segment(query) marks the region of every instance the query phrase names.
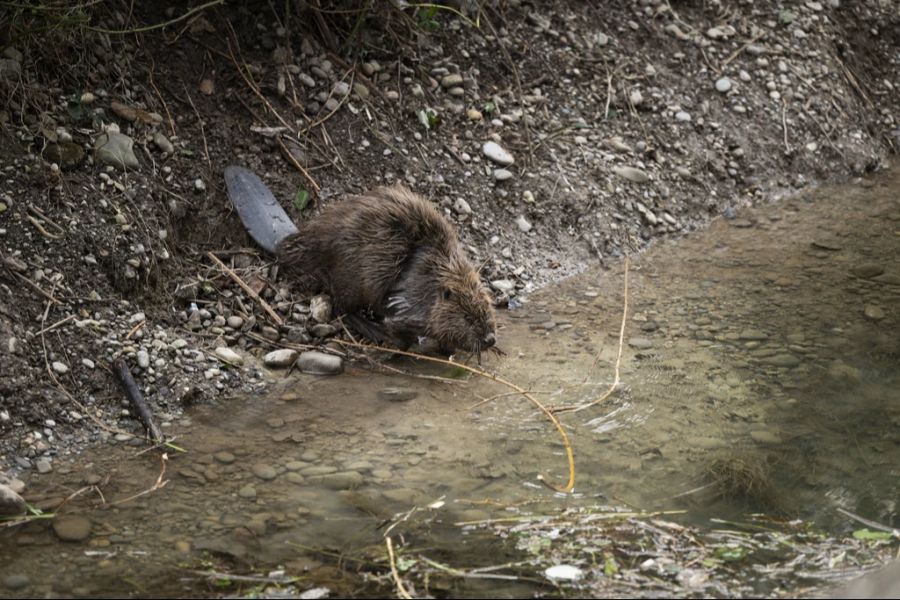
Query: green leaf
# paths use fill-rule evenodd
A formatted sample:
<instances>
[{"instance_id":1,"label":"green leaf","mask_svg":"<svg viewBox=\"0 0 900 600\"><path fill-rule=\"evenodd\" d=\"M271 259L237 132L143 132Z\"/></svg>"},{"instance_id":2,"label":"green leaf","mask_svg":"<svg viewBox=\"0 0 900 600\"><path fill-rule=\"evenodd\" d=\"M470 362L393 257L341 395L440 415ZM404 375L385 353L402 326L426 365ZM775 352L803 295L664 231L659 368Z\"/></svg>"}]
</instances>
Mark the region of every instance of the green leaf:
<instances>
[{"instance_id":1,"label":"green leaf","mask_svg":"<svg viewBox=\"0 0 900 600\"><path fill-rule=\"evenodd\" d=\"M733 547L723 546L715 549L715 556L719 559L728 562L738 561L746 557L749 552L747 548L741 546Z\"/></svg>"},{"instance_id":2,"label":"green leaf","mask_svg":"<svg viewBox=\"0 0 900 600\"><path fill-rule=\"evenodd\" d=\"M293 204L295 208L299 211L304 210L308 203L310 195L306 189L301 188L297 192Z\"/></svg>"},{"instance_id":3,"label":"green leaf","mask_svg":"<svg viewBox=\"0 0 900 600\"><path fill-rule=\"evenodd\" d=\"M406 572L416 564L416 560L409 558L400 558L396 561L396 565L399 571Z\"/></svg>"},{"instance_id":4,"label":"green leaf","mask_svg":"<svg viewBox=\"0 0 900 600\"><path fill-rule=\"evenodd\" d=\"M794 21L796 19L796 15L793 11L789 10L781 10L778 16L779 20L782 24L787 25Z\"/></svg>"},{"instance_id":5,"label":"green leaf","mask_svg":"<svg viewBox=\"0 0 900 600\"><path fill-rule=\"evenodd\" d=\"M856 539L870 541L878 541L891 539L893 534L889 532L881 531L872 531L866 528L854 531L852 535Z\"/></svg>"},{"instance_id":6,"label":"green leaf","mask_svg":"<svg viewBox=\"0 0 900 600\"><path fill-rule=\"evenodd\" d=\"M437 126L440 122L440 118L436 112L430 108L418 110L417 115L419 121L427 131Z\"/></svg>"},{"instance_id":7,"label":"green leaf","mask_svg":"<svg viewBox=\"0 0 900 600\"><path fill-rule=\"evenodd\" d=\"M496 110L496 106L494 102L490 101L489 101L484 104L483 108L483 112L487 114L493 114Z\"/></svg>"},{"instance_id":8,"label":"green leaf","mask_svg":"<svg viewBox=\"0 0 900 600\"><path fill-rule=\"evenodd\" d=\"M619 572L619 568L613 555L609 554L605 554L604 567L604 573L607 577L611 577Z\"/></svg>"}]
</instances>

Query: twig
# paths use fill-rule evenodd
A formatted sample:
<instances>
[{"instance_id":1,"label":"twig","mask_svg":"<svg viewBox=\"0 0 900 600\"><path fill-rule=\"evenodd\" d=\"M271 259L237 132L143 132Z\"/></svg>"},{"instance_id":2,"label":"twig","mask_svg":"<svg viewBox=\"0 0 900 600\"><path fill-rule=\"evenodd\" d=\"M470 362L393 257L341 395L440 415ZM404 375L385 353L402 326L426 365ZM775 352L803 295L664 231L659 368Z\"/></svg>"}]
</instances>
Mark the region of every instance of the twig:
<instances>
[{"instance_id":1,"label":"twig","mask_svg":"<svg viewBox=\"0 0 900 600\"><path fill-rule=\"evenodd\" d=\"M750 46L766 35L766 31L762 31L752 38L742 46L733 52L719 67L718 72L721 74L729 64Z\"/></svg>"},{"instance_id":2,"label":"twig","mask_svg":"<svg viewBox=\"0 0 900 600\"><path fill-rule=\"evenodd\" d=\"M290 151L287 147L281 136L276 136L276 139L286 157L301 173L307 180L316 192L320 192L320 187L307 171Z\"/></svg>"},{"instance_id":3,"label":"twig","mask_svg":"<svg viewBox=\"0 0 900 600\"><path fill-rule=\"evenodd\" d=\"M50 224L59 234L64 235L66 232L66 230L51 219L42 211L37 207L33 205L29 204L27 208L30 212L34 213L37 217Z\"/></svg>"},{"instance_id":4,"label":"twig","mask_svg":"<svg viewBox=\"0 0 900 600\"><path fill-rule=\"evenodd\" d=\"M73 319L78 315L73 314L57 322L38 331L35 335L41 335L52 330Z\"/></svg>"},{"instance_id":5,"label":"twig","mask_svg":"<svg viewBox=\"0 0 900 600\"><path fill-rule=\"evenodd\" d=\"M203 142L204 154L206 158L210 172L212 172L212 167L208 147L207 139L205 135L205 131L202 118L194 103L186 85L183 85L184 91L190 105L194 111L197 118Z\"/></svg>"},{"instance_id":6,"label":"twig","mask_svg":"<svg viewBox=\"0 0 900 600\"><path fill-rule=\"evenodd\" d=\"M400 597L406 600L411 600L412 597L406 589L401 579L397 570L392 541L391 537L385 537L385 542L387 547L392 575L396 585L398 594Z\"/></svg>"},{"instance_id":7,"label":"twig","mask_svg":"<svg viewBox=\"0 0 900 600\"><path fill-rule=\"evenodd\" d=\"M786 102L782 97L782 120L784 140L785 150L787 154L791 154L791 149L788 140L788 133L786 119Z\"/></svg>"},{"instance_id":8,"label":"twig","mask_svg":"<svg viewBox=\"0 0 900 600\"><path fill-rule=\"evenodd\" d=\"M119 378L121 384L129 401L136 410L155 443L159 443L164 441L164 437L155 422L151 412L144 399L124 359L119 358L113 364L114 369Z\"/></svg>"},{"instance_id":9,"label":"twig","mask_svg":"<svg viewBox=\"0 0 900 600\"><path fill-rule=\"evenodd\" d=\"M36 218L31 215L26 215L26 217L38 230L43 236L49 239L56 240L62 239L62 236L57 235L53 234L46 230L40 222Z\"/></svg>"},{"instance_id":10,"label":"twig","mask_svg":"<svg viewBox=\"0 0 900 600\"><path fill-rule=\"evenodd\" d=\"M540 481L555 491L562 493L570 493L574 487L575 477L575 470L573 450L568 436L557 417L529 392L523 388L507 380L483 370L464 364L434 357L426 356L421 354L373 345L357 343L334 339L332 341L341 345L381 351L407 356L417 359L446 365L463 369L506 386L518 392L534 404L553 424L562 438L566 452L569 472L567 484L561 488L546 481L542 474L537 476Z\"/></svg>"},{"instance_id":11,"label":"twig","mask_svg":"<svg viewBox=\"0 0 900 600\"><path fill-rule=\"evenodd\" d=\"M88 26L84 26L84 29L101 33L117 35L132 34L149 31L166 27L185 19L196 13L216 5L224 3L225 0L213 0L204 4L194 8L180 16L165 22L134 29L126 30L112 30Z\"/></svg>"},{"instance_id":12,"label":"twig","mask_svg":"<svg viewBox=\"0 0 900 600\"><path fill-rule=\"evenodd\" d=\"M621 358L623 350L624 334L628 309L628 286L629 260L627 256L624 265L624 291L623 312L620 330L618 352L615 367L614 381L608 390L602 396L595 400L575 407L562 407L551 409L553 413L568 412L578 412L593 406L606 400L613 392L618 385L620 380L620 370Z\"/></svg>"},{"instance_id":13,"label":"twig","mask_svg":"<svg viewBox=\"0 0 900 600\"><path fill-rule=\"evenodd\" d=\"M166 470L168 455L164 453L160 455L161 465L161 469L156 481L151 487L129 497L112 502L109 506L116 506L130 501L165 487L169 482L169 480L163 480Z\"/></svg>"},{"instance_id":14,"label":"twig","mask_svg":"<svg viewBox=\"0 0 900 600\"><path fill-rule=\"evenodd\" d=\"M28 278L17 272L13 272L14 274L29 286L49 300L52 303L57 304L61 303L53 295L47 292Z\"/></svg>"},{"instance_id":15,"label":"twig","mask_svg":"<svg viewBox=\"0 0 900 600\"><path fill-rule=\"evenodd\" d=\"M274 322L280 326L283 325L283 321L266 301L262 298L232 270L227 266L211 252L207 252L207 256L214 262L227 274L249 295L258 302Z\"/></svg>"},{"instance_id":16,"label":"twig","mask_svg":"<svg viewBox=\"0 0 900 600\"><path fill-rule=\"evenodd\" d=\"M128 333L125 337L125 339L129 339L142 327L146 324L146 320L142 320L136 324Z\"/></svg>"},{"instance_id":17,"label":"twig","mask_svg":"<svg viewBox=\"0 0 900 600\"><path fill-rule=\"evenodd\" d=\"M900 529L892 528L870 520L853 513L842 508L838 507L837 511L852 519L857 521L871 528L890 533L895 537L900 538Z\"/></svg>"},{"instance_id":18,"label":"twig","mask_svg":"<svg viewBox=\"0 0 900 600\"><path fill-rule=\"evenodd\" d=\"M607 65L606 67L607 73L607 95L604 112L604 120L608 120L609 116L609 112L612 94L612 74L609 70Z\"/></svg>"}]
</instances>

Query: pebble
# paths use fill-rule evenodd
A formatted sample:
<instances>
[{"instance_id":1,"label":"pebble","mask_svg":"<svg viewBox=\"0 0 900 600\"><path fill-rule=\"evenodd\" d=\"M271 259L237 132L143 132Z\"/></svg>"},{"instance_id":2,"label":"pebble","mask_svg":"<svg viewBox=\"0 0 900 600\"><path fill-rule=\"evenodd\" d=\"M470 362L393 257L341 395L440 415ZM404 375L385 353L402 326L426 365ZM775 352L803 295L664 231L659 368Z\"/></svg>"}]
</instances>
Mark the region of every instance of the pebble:
<instances>
[{"instance_id":1,"label":"pebble","mask_svg":"<svg viewBox=\"0 0 900 600\"><path fill-rule=\"evenodd\" d=\"M763 444L778 444L782 442L781 438L772 432L767 430L757 430L750 433L751 438L758 443Z\"/></svg>"},{"instance_id":2,"label":"pebble","mask_svg":"<svg viewBox=\"0 0 900 600\"><path fill-rule=\"evenodd\" d=\"M349 84L343 81L338 81L340 82L335 83L332 89L333 95L342 98L348 95L351 89Z\"/></svg>"},{"instance_id":3,"label":"pebble","mask_svg":"<svg viewBox=\"0 0 900 600\"><path fill-rule=\"evenodd\" d=\"M692 118L690 114L684 111L678 111L675 115L675 120L682 122L690 122Z\"/></svg>"},{"instance_id":4,"label":"pebble","mask_svg":"<svg viewBox=\"0 0 900 600\"><path fill-rule=\"evenodd\" d=\"M727 93L732 88L732 84L731 80L727 77L722 77L716 81L715 86L717 91L721 93Z\"/></svg>"},{"instance_id":5,"label":"pebble","mask_svg":"<svg viewBox=\"0 0 900 600\"><path fill-rule=\"evenodd\" d=\"M143 369L147 369L150 364L150 358L148 352L145 350L139 350L137 353L137 358L138 366Z\"/></svg>"},{"instance_id":6,"label":"pebble","mask_svg":"<svg viewBox=\"0 0 900 600\"><path fill-rule=\"evenodd\" d=\"M248 484L238 489L238 496L245 499L255 499L257 495L255 488L252 484Z\"/></svg>"},{"instance_id":7,"label":"pebble","mask_svg":"<svg viewBox=\"0 0 900 600\"><path fill-rule=\"evenodd\" d=\"M156 132L153 137L153 141L156 146L163 152L169 154L173 154L175 149L173 144L160 132Z\"/></svg>"},{"instance_id":8,"label":"pebble","mask_svg":"<svg viewBox=\"0 0 900 600\"><path fill-rule=\"evenodd\" d=\"M492 141L489 141L484 144L482 149L485 156L494 162L502 166L509 166L514 163L514 159L512 155L497 143Z\"/></svg>"},{"instance_id":9,"label":"pebble","mask_svg":"<svg viewBox=\"0 0 900 600\"><path fill-rule=\"evenodd\" d=\"M453 207L455 212L460 215L468 215L472 214L472 210L470 205L465 199L461 198L457 198L454 203Z\"/></svg>"},{"instance_id":10,"label":"pebble","mask_svg":"<svg viewBox=\"0 0 900 600\"><path fill-rule=\"evenodd\" d=\"M544 573L547 578L555 580L568 581L574 581L580 579L582 576L582 571L577 567L570 565L556 565L545 569Z\"/></svg>"},{"instance_id":11,"label":"pebble","mask_svg":"<svg viewBox=\"0 0 900 600\"><path fill-rule=\"evenodd\" d=\"M41 458L35 461L35 466L38 472L42 474L48 473L52 471L52 466L49 460L45 458Z\"/></svg>"},{"instance_id":12,"label":"pebble","mask_svg":"<svg viewBox=\"0 0 900 600\"><path fill-rule=\"evenodd\" d=\"M133 149L134 140L123 133L109 131L98 136L94 146L95 152L95 160L100 164L111 165L121 170L131 169L135 170L141 168Z\"/></svg>"},{"instance_id":13,"label":"pebble","mask_svg":"<svg viewBox=\"0 0 900 600\"><path fill-rule=\"evenodd\" d=\"M81 541L85 539L89 536L92 527L91 523L87 518L77 515L61 515L55 517L52 522L52 526L54 531L59 538L64 541Z\"/></svg>"},{"instance_id":14,"label":"pebble","mask_svg":"<svg viewBox=\"0 0 900 600\"><path fill-rule=\"evenodd\" d=\"M326 323L331 320L332 310L332 303L330 297L326 295L316 295L310 301L310 314L317 323Z\"/></svg>"},{"instance_id":15,"label":"pebble","mask_svg":"<svg viewBox=\"0 0 900 600\"><path fill-rule=\"evenodd\" d=\"M312 481L312 483L317 483L328 489L335 490L343 490L356 488L363 484L364 478L359 472L353 471L345 471L324 475Z\"/></svg>"},{"instance_id":16,"label":"pebble","mask_svg":"<svg viewBox=\"0 0 900 600\"><path fill-rule=\"evenodd\" d=\"M215 355L227 363L235 365L241 365L245 362L242 356L230 348L225 346L220 346L215 349Z\"/></svg>"},{"instance_id":17,"label":"pebble","mask_svg":"<svg viewBox=\"0 0 900 600\"><path fill-rule=\"evenodd\" d=\"M196 178L194 182L194 188L196 192L203 192L206 190L206 186L204 181L200 178Z\"/></svg>"},{"instance_id":18,"label":"pebble","mask_svg":"<svg viewBox=\"0 0 900 600\"><path fill-rule=\"evenodd\" d=\"M635 183L643 183L649 181L650 179L649 175L644 171L640 169L628 166L619 166L613 167L612 171L616 174Z\"/></svg>"},{"instance_id":19,"label":"pebble","mask_svg":"<svg viewBox=\"0 0 900 600\"><path fill-rule=\"evenodd\" d=\"M496 169L493 173L493 177L495 181L503 181L511 179L513 177L513 173L506 169Z\"/></svg>"},{"instance_id":20,"label":"pebble","mask_svg":"<svg viewBox=\"0 0 900 600\"><path fill-rule=\"evenodd\" d=\"M264 356L263 361L264 365L271 368L282 368L291 366L297 359L299 353L295 350L289 349L280 349L268 353Z\"/></svg>"},{"instance_id":21,"label":"pebble","mask_svg":"<svg viewBox=\"0 0 900 600\"><path fill-rule=\"evenodd\" d=\"M226 319L226 323L230 328L238 330L242 327L244 323L244 319L239 316L231 316Z\"/></svg>"},{"instance_id":22,"label":"pebble","mask_svg":"<svg viewBox=\"0 0 900 600\"><path fill-rule=\"evenodd\" d=\"M628 344L633 348L641 350L649 349L654 346L653 342L646 338L636 337L634 338L630 338Z\"/></svg>"},{"instance_id":23,"label":"pebble","mask_svg":"<svg viewBox=\"0 0 900 600\"><path fill-rule=\"evenodd\" d=\"M25 501L21 496L8 486L4 484L0 484L0 516L16 516L24 513L26 508Z\"/></svg>"},{"instance_id":24,"label":"pebble","mask_svg":"<svg viewBox=\"0 0 900 600\"><path fill-rule=\"evenodd\" d=\"M28 576L24 574L13 574L6 576L3 580L3 586L10 590L20 590L26 588L30 585L30 580Z\"/></svg>"},{"instance_id":25,"label":"pebble","mask_svg":"<svg viewBox=\"0 0 900 600\"><path fill-rule=\"evenodd\" d=\"M301 354L297 362L297 366L302 372L310 374L327 375L332 375L340 373L343 367L341 358L337 356L315 351L308 351Z\"/></svg>"},{"instance_id":26,"label":"pebble","mask_svg":"<svg viewBox=\"0 0 900 600\"><path fill-rule=\"evenodd\" d=\"M768 334L760 330L754 329L745 329L738 334L738 339L744 341L759 341L766 340L769 338Z\"/></svg>"},{"instance_id":27,"label":"pebble","mask_svg":"<svg viewBox=\"0 0 900 600\"><path fill-rule=\"evenodd\" d=\"M469 120L474 121L478 121L482 120L483 116L481 112L473 108L467 109L467 116Z\"/></svg>"},{"instance_id":28,"label":"pebble","mask_svg":"<svg viewBox=\"0 0 900 600\"><path fill-rule=\"evenodd\" d=\"M221 451L214 454L214 459L219 462L223 464L231 464L235 462L236 458L233 454L227 451Z\"/></svg>"},{"instance_id":29,"label":"pebble","mask_svg":"<svg viewBox=\"0 0 900 600\"><path fill-rule=\"evenodd\" d=\"M272 466L264 464L256 464L252 466L252 473L261 479L268 481L276 478L277 474L276 470Z\"/></svg>"},{"instance_id":30,"label":"pebble","mask_svg":"<svg viewBox=\"0 0 900 600\"><path fill-rule=\"evenodd\" d=\"M527 233L533 228L533 225L526 219L524 215L521 215L516 218L515 222L518 227L522 232Z\"/></svg>"},{"instance_id":31,"label":"pebble","mask_svg":"<svg viewBox=\"0 0 900 600\"><path fill-rule=\"evenodd\" d=\"M851 268L851 273L860 278L870 278L875 277L884 273L884 268L880 265L873 263L862 263L864 264L857 265Z\"/></svg>"},{"instance_id":32,"label":"pebble","mask_svg":"<svg viewBox=\"0 0 900 600\"><path fill-rule=\"evenodd\" d=\"M501 292L508 293L515 290L515 284L512 280L506 279L497 280L491 281L491 286L495 289Z\"/></svg>"},{"instance_id":33,"label":"pebble","mask_svg":"<svg viewBox=\"0 0 900 600\"><path fill-rule=\"evenodd\" d=\"M377 393L377 397L381 400L396 402L407 402L417 397L419 392L414 389L397 387L389 387L380 389Z\"/></svg>"},{"instance_id":34,"label":"pebble","mask_svg":"<svg viewBox=\"0 0 900 600\"><path fill-rule=\"evenodd\" d=\"M55 361L51 364L54 371L60 374L64 374L69 371L69 367L65 364L59 361Z\"/></svg>"},{"instance_id":35,"label":"pebble","mask_svg":"<svg viewBox=\"0 0 900 600\"><path fill-rule=\"evenodd\" d=\"M773 366L790 368L798 366L801 362L799 358L791 354L785 353L781 353L773 356L760 359L761 363Z\"/></svg>"},{"instance_id":36,"label":"pebble","mask_svg":"<svg viewBox=\"0 0 900 600\"><path fill-rule=\"evenodd\" d=\"M879 321L885 318L886 315L884 310L880 307L876 305L866 305L864 308L864 316L869 319L875 321Z\"/></svg>"},{"instance_id":37,"label":"pebble","mask_svg":"<svg viewBox=\"0 0 900 600\"><path fill-rule=\"evenodd\" d=\"M441 86L447 89L459 86L463 84L463 79L462 75L457 73L452 73L444 76L441 80Z\"/></svg>"}]
</instances>

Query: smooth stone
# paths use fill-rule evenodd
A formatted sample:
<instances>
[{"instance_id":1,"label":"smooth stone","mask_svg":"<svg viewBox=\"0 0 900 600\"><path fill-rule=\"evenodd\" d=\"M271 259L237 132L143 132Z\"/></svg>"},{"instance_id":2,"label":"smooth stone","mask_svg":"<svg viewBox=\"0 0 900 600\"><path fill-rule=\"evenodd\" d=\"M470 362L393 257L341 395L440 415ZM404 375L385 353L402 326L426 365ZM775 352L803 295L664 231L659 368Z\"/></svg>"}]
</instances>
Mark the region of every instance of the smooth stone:
<instances>
[{"instance_id":1,"label":"smooth stone","mask_svg":"<svg viewBox=\"0 0 900 600\"><path fill-rule=\"evenodd\" d=\"M381 400L396 402L405 402L413 399L418 396L418 391L410 388L388 387L379 390L377 393L377 397Z\"/></svg>"},{"instance_id":2,"label":"smooth stone","mask_svg":"<svg viewBox=\"0 0 900 600\"><path fill-rule=\"evenodd\" d=\"M582 576L582 571L577 567L570 565L556 565L545 569L544 573L547 578L555 580L568 581L574 581L580 579Z\"/></svg>"},{"instance_id":3,"label":"smooth stone","mask_svg":"<svg viewBox=\"0 0 900 600\"><path fill-rule=\"evenodd\" d=\"M441 80L441 86L446 89L457 87L463 84L463 76L458 73L453 73L444 76Z\"/></svg>"},{"instance_id":4,"label":"smooth stone","mask_svg":"<svg viewBox=\"0 0 900 600\"><path fill-rule=\"evenodd\" d=\"M491 286L495 289L501 292L507 293L515 290L515 284L512 280L506 279L502 279L500 280L495 280L490 282Z\"/></svg>"},{"instance_id":5,"label":"smooth stone","mask_svg":"<svg viewBox=\"0 0 900 600\"><path fill-rule=\"evenodd\" d=\"M214 454L215 460L223 464L231 464L235 462L236 458L232 453L225 451L221 451Z\"/></svg>"},{"instance_id":6,"label":"smooth stone","mask_svg":"<svg viewBox=\"0 0 900 600\"><path fill-rule=\"evenodd\" d=\"M239 489L238 496L245 499L255 499L257 495L255 488L252 484L247 484Z\"/></svg>"},{"instance_id":7,"label":"smooth stone","mask_svg":"<svg viewBox=\"0 0 900 600\"><path fill-rule=\"evenodd\" d=\"M722 77L716 81L715 86L717 91L721 93L726 93L732 88L732 84L731 80L727 77Z\"/></svg>"},{"instance_id":8,"label":"smooth stone","mask_svg":"<svg viewBox=\"0 0 900 600\"><path fill-rule=\"evenodd\" d=\"M150 365L150 358L148 352L145 350L141 350L137 352L137 362L139 367L143 369L147 369Z\"/></svg>"},{"instance_id":9,"label":"smooth stone","mask_svg":"<svg viewBox=\"0 0 900 600\"><path fill-rule=\"evenodd\" d=\"M81 541L87 538L90 534L92 525L89 519L78 515L61 515L54 518L52 522L52 526L54 531L59 538L64 541Z\"/></svg>"},{"instance_id":10,"label":"smooth stone","mask_svg":"<svg viewBox=\"0 0 900 600\"><path fill-rule=\"evenodd\" d=\"M64 363L57 361L53 361L52 366L53 370L60 374L64 374L69 371L69 367Z\"/></svg>"},{"instance_id":11,"label":"smooth stone","mask_svg":"<svg viewBox=\"0 0 900 600\"><path fill-rule=\"evenodd\" d=\"M879 321L885 318L886 314L884 310L880 307L875 305L866 305L864 308L864 316L869 319L875 321Z\"/></svg>"},{"instance_id":12,"label":"smooth stone","mask_svg":"<svg viewBox=\"0 0 900 600\"><path fill-rule=\"evenodd\" d=\"M750 433L751 438L758 443L765 444L778 444L782 442L781 438L770 431L766 430L757 430Z\"/></svg>"},{"instance_id":13,"label":"smooth stone","mask_svg":"<svg viewBox=\"0 0 900 600\"><path fill-rule=\"evenodd\" d=\"M85 154L84 148L80 145L72 142L49 143L43 153L43 158L49 162L56 163L63 170L71 169L77 166L83 161Z\"/></svg>"},{"instance_id":14,"label":"smooth stone","mask_svg":"<svg viewBox=\"0 0 900 600\"><path fill-rule=\"evenodd\" d=\"M116 132L106 132L98 136L94 146L95 150L95 160L100 164L104 164L111 165L121 170L132 169L140 169L140 164L133 150L134 141L129 136Z\"/></svg>"},{"instance_id":15,"label":"smooth stone","mask_svg":"<svg viewBox=\"0 0 900 600\"><path fill-rule=\"evenodd\" d=\"M42 474L48 473L52 471L52 466L49 460L45 458L41 458L35 461L35 466L38 472Z\"/></svg>"},{"instance_id":16,"label":"smooth stone","mask_svg":"<svg viewBox=\"0 0 900 600\"><path fill-rule=\"evenodd\" d=\"M24 574L12 574L7 576L3 580L3 586L10 590L20 590L28 587L31 583L29 577Z\"/></svg>"},{"instance_id":17,"label":"smooth stone","mask_svg":"<svg viewBox=\"0 0 900 600\"><path fill-rule=\"evenodd\" d=\"M870 278L875 277L884 273L884 268L880 265L872 263L864 263L851 268L851 272L856 276L862 278Z\"/></svg>"},{"instance_id":18,"label":"smooth stone","mask_svg":"<svg viewBox=\"0 0 900 600\"><path fill-rule=\"evenodd\" d=\"M264 365L271 368L282 368L291 366L296 361L299 354L296 350L290 349L280 349L268 353L264 356L263 361Z\"/></svg>"},{"instance_id":19,"label":"smooth stone","mask_svg":"<svg viewBox=\"0 0 900 600\"><path fill-rule=\"evenodd\" d=\"M494 162L502 166L511 166L514 162L514 158L511 154L498 144L492 141L489 141L484 144L482 149L485 156Z\"/></svg>"},{"instance_id":20,"label":"smooth stone","mask_svg":"<svg viewBox=\"0 0 900 600\"><path fill-rule=\"evenodd\" d=\"M310 374L327 375L333 375L342 372L343 365L340 357L316 351L308 351L301 354L297 362L297 366L302 372Z\"/></svg>"},{"instance_id":21,"label":"smooth stone","mask_svg":"<svg viewBox=\"0 0 900 600\"><path fill-rule=\"evenodd\" d=\"M337 468L333 466L323 465L314 465L301 470L300 474L306 477L312 477L330 474L337 472Z\"/></svg>"},{"instance_id":22,"label":"smooth stone","mask_svg":"<svg viewBox=\"0 0 900 600\"><path fill-rule=\"evenodd\" d=\"M353 489L362 485L364 481L364 477L359 473L355 471L345 471L319 476L321 477L311 480L311 483L318 484L328 489L335 490L340 490Z\"/></svg>"},{"instance_id":23,"label":"smooth stone","mask_svg":"<svg viewBox=\"0 0 900 600\"><path fill-rule=\"evenodd\" d=\"M261 479L268 481L275 479L277 477L277 473L273 466L263 464L255 464L251 469L254 475L255 475Z\"/></svg>"},{"instance_id":24,"label":"smooth stone","mask_svg":"<svg viewBox=\"0 0 900 600\"><path fill-rule=\"evenodd\" d=\"M637 183L644 183L650 180L649 175L644 171L640 169L628 166L619 166L613 167L612 171L616 174L630 181Z\"/></svg>"},{"instance_id":25,"label":"smooth stone","mask_svg":"<svg viewBox=\"0 0 900 600\"><path fill-rule=\"evenodd\" d=\"M802 363L800 359L793 355L784 353L769 357L760 359L761 363L773 366L782 367L795 367Z\"/></svg>"},{"instance_id":26,"label":"smooth stone","mask_svg":"<svg viewBox=\"0 0 900 600\"><path fill-rule=\"evenodd\" d=\"M648 349L652 348L654 344L651 340L644 338L637 337L631 338L628 342L629 346L641 350Z\"/></svg>"},{"instance_id":27,"label":"smooth stone","mask_svg":"<svg viewBox=\"0 0 900 600\"><path fill-rule=\"evenodd\" d=\"M168 154L174 154L174 145L161 132L155 132L153 139L154 144L162 151Z\"/></svg>"},{"instance_id":28,"label":"smooth stone","mask_svg":"<svg viewBox=\"0 0 900 600\"><path fill-rule=\"evenodd\" d=\"M0 484L0 516L15 516L23 514L26 510L26 505L24 499L10 487L4 484Z\"/></svg>"},{"instance_id":29,"label":"smooth stone","mask_svg":"<svg viewBox=\"0 0 900 600\"><path fill-rule=\"evenodd\" d=\"M526 219L524 215L521 215L516 218L515 222L519 229L524 233L528 233L534 226Z\"/></svg>"},{"instance_id":30,"label":"smooth stone","mask_svg":"<svg viewBox=\"0 0 900 600\"><path fill-rule=\"evenodd\" d=\"M493 176L496 181L505 181L511 179L514 175L512 172L506 169L497 169L493 171Z\"/></svg>"},{"instance_id":31,"label":"smooth stone","mask_svg":"<svg viewBox=\"0 0 900 600\"><path fill-rule=\"evenodd\" d=\"M675 115L675 120L682 122L691 122L691 115L684 111L678 111Z\"/></svg>"},{"instance_id":32,"label":"smooth stone","mask_svg":"<svg viewBox=\"0 0 900 600\"><path fill-rule=\"evenodd\" d=\"M239 329L243 326L244 322L243 318L239 316L231 316L226 319L226 324L233 329Z\"/></svg>"},{"instance_id":33,"label":"smooth stone","mask_svg":"<svg viewBox=\"0 0 900 600\"><path fill-rule=\"evenodd\" d=\"M748 341L759 341L766 340L769 338L768 334L759 330L753 329L745 329L738 334L738 339Z\"/></svg>"},{"instance_id":34,"label":"smooth stone","mask_svg":"<svg viewBox=\"0 0 900 600\"><path fill-rule=\"evenodd\" d=\"M242 356L230 348L225 346L220 346L215 349L215 355L227 363L238 365L242 365L244 361Z\"/></svg>"}]
</instances>

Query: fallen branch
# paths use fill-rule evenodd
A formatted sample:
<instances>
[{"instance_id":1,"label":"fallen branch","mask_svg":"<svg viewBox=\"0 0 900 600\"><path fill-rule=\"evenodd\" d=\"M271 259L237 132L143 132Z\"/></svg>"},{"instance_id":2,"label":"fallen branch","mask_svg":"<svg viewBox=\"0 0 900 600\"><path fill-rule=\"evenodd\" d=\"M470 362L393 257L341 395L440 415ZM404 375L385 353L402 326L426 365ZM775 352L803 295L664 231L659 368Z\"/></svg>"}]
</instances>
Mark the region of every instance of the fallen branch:
<instances>
[{"instance_id":1,"label":"fallen branch","mask_svg":"<svg viewBox=\"0 0 900 600\"><path fill-rule=\"evenodd\" d=\"M165 487L169 482L169 480L163 480L166 470L168 455L164 453L160 455L161 465L161 469L156 481L151 487L126 498L113 502L107 506L116 506L130 501Z\"/></svg>"},{"instance_id":2,"label":"fallen branch","mask_svg":"<svg viewBox=\"0 0 900 600\"><path fill-rule=\"evenodd\" d=\"M227 266L211 252L207 252L207 256L214 262L228 275L249 295L262 307L274 322L280 326L283 325L283 321L266 301L262 298L231 269Z\"/></svg>"},{"instance_id":3,"label":"fallen branch","mask_svg":"<svg viewBox=\"0 0 900 600\"><path fill-rule=\"evenodd\" d=\"M114 369L119 378L121 384L130 403L137 411L139 416L150 434L152 441L159 443L164 441L164 437L155 422L151 412L144 399L124 359L119 358L113 364Z\"/></svg>"},{"instance_id":4,"label":"fallen branch","mask_svg":"<svg viewBox=\"0 0 900 600\"><path fill-rule=\"evenodd\" d=\"M303 166L299 162L293 154L287 147L283 140L280 136L276 136L276 139L284 154L288 159L301 173L307 180L316 192L320 192L320 187Z\"/></svg>"}]
</instances>

